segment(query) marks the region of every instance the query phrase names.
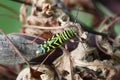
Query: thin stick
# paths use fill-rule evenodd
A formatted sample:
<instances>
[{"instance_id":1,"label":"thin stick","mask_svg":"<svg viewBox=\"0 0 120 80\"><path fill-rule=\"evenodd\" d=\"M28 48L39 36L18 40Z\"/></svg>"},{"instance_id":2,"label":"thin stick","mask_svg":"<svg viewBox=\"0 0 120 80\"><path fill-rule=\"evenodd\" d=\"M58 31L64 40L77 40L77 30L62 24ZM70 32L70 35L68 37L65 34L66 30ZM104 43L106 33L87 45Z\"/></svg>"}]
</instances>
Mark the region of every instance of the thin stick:
<instances>
[{"instance_id":1,"label":"thin stick","mask_svg":"<svg viewBox=\"0 0 120 80\"><path fill-rule=\"evenodd\" d=\"M38 36L28 34L22 33L10 33L13 35L19 35L28 36L32 37L37 38ZM40 36L39 36L38 40L39 39L43 41L46 40Z\"/></svg>"},{"instance_id":2,"label":"thin stick","mask_svg":"<svg viewBox=\"0 0 120 80\"><path fill-rule=\"evenodd\" d=\"M99 26L100 28L109 18L110 17L105 17L101 22Z\"/></svg>"},{"instance_id":3,"label":"thin stick","mask_svg":"<svg viewBox=\"0 0 120 80\"><path fill-rule=\"evenodd\" d=\"M43 65L43 64L48 58L55 50L52 50L46 57L41 63L41 65L40 63L36 69L36 72L40 66Z\"/></svg>"},{"instance_id":4,"label":"thin stick","mask_svg":"<svg viewBox=\"0 0 120 80\"><path fill-rule=\"evenodd\" d=\"M45 29L49 30L53 29L51 30L56 29L63 29L69 26L69 24L67 24L63 26L50 27L39 26L31 25L25 25L22 27L32 28L41 29Z\"/></svg>"},{"instance_id":5,"label":"thin stick","mask_svg":"<svg viewBox=\"0 0 120 80\"><path fill-rule=\"evenodd\" d=\"M40 33L36 38L35 36L35 40L34 38L30 43L23 43L26 44L32 44L36 41L38 41L36 40L40 38ZM43 39L41 40L47 40L45 39L41 38Z\"/></svg>"},{"instance_id":6,"label":"thin stick","mask_svg":"<svg viewBox=\"0 0 120 80\"><path fill-rule=\"evenodd\" d=\"M110 37L108 37L108 40L113 41L111 42L115 43L120 46L120 42L118 42L114 39Z\"/></svg>"},{"instance_id":7,"label":"thin stick","mask_svg":"<svg viewBox=\"0 0 120 80\"><path fill-rule=\"evenodd\" d=\"M15 46L6 34L0 29L0 32L5 36L8 41L12 46L19 56L25 61L28 66L30 66L30 65L28 61L21 53Z\"/></svg>"},{"instance_id":8,"label":"thin stick","mask_svg":"<svg viewBox=\"0 0 120 80\"><path fill-rule=\"evenodd\" d=\"M78 14L79 12L79 8L77 8L76 16L75 19L74 23L78 22L77 21Z\"/></svg>"},{"instance_id":9,"label":"thin stick","mask_svg":"<svg viewBox=\"0 0 120 80\"><path fill-rule=\"evenodd\" d=\"M111 54L110 54L101 47L98 41L99 41L96 35L95 37L95 42L97 46L102 52L106 54L111 55L114 53L112 51Z\"/></svg>"},{"instance_id":10,"label":"thin stick","mask_svg":"<svg viewBox=\"0 0 120 80\"><path fill-rule=\"evenodd\" d=\"M107 34L98 32L89 27L83 23L78 20L75 21L80 24L81 24L82 28L86 31L90 33L91 33L103 36L107 37L108 35ZM59 8L61 8L67 15L71 17L71 21L75 20L74 16L71 15L68 10L62 3L60 0L56 0L58 1L58 4L57 4ZM31 6L32 5L29 1L29 3L24 1L18 0L10 0L13 1L26 4Z\"/></svg>"},{"instance_id":11,"label":"thin stick","mask_svg":"<svg viewBox=\"0 0 120 80\"><path fill-rule=\"evenodd\" d=\"M75 33L76 36L82 44L82 45L84 49L85 51L86 49L83 43L81 42L83 41L80 41L81 36L80 36L82 33L83 32L81 26L75 26L78 28L78 32L79 36L76 34ZM76 16L75 19L74 23L78 22L77 21L77 17L79 13L79 8L77 8ZM81 38L81 40L82 40L82 39Z\"/></svg>"},{"instance_id":12,"label":"thin stick","mask_svg":"<svg viewBox=\"0 0 120 80\"><path fill-rule=\"evenodd\" d=\"M52 53L53 55L53 53L55 50L56 49L52 50L42 62L40 65L42 65L48 58Z\"/></svg>"},{"instance_id":13,"label":"thin stick","mask_svg":"<svg viewBox=\"0 0 120 80\"><path fill-rule=\"evenodd\" d=\"M113 19L113 21L112 21L107 25L105 27L105 31L107 31L111 26L112 28L112 24L113 26L119 19L120 21L120 17L115 17L117 18Z\"/></svg>"},{"instance_id":14,"label":"thin stick","mask_svg":"<svg viewBox=\"0 0 120 80\"><path fill-rule=\"evenodd\" d=\"M34 39L33 39L31 43L29 44L32 44L39 38L40 34Z\"/></svg>"}]
</instances>

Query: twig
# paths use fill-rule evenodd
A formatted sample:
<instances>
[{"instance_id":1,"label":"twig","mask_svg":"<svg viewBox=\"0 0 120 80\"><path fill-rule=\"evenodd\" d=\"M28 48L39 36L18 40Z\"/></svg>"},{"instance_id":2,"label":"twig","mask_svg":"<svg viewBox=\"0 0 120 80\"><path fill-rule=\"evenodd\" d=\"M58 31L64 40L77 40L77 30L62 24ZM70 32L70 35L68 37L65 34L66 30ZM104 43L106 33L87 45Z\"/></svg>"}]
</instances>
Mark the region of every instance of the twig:
<instances>
[{"instance_id":1,"label":"twig","mask_svg":"<svg viewBox=\"0 0 120 80\"><path fill-rule=\"evenodd\" d=\"M99 26L100 28L109 18L110 17L105 17L102 21Z\"/></svg>"},{"instance_id":2,"label":"twig","mask_svg":"<svg viewBox=\"0 0 120 80\"><path fill-rule=\"evenodd\" d=\"M67 24L63 26L50 27L39 26L31 25L25 25L22 27L30 28L43 29L49 30L53 29L51 30L56 29L63 29L69 26L69 24Z\"/></svg>"},{"instance_id":3,"label":"twig","mask_svg":"<svg viewBox=\"0 0 120 80\"><path fill-rule=\"evenodd\" d=\"M108 40L113 41L111 42L115 43L120 46L120 42L118 42L112 38L110 37L108 37Z\"/></svg>"},{"instance_id":4,"label":"twig","mask_svg":"<svg viewBox=\"0 0 120 80\"><path fill-rule=\"evenodd\" d=\"M40 63L36 69L36 72L38 70L40 66L44 64L44 63L48 58L55 50L52 50L46 57L41 63L41 65Z\"/></svg>"},{"instance_id":5,"label":"twig","mask_svg":"<svg viewBox=\"0 0 120 80\"><path fill-rule=\"evenodd\" d=\"M104 53L108 53L106 51L101 48L98 42L97 36L95 36L95 40L96 46Z\"/></svg>"},{"instance_id":6,"label":"twig","mask_svg":"<svg viewBox=\"0 0 120 80\"><path fill-rule=\"evenodd\" d=\"M112 20L109 24L105 26L105 31L108 31L111 26L112 28L112 24L113 26L119 19L120 21L120 17L116 17L116 18Z\"/></svg>"},{"instance_id":7,"label":"twig","mask_svg":"<svg viewBox=\"0 0 120 80\"><path fill-rule=\"evenodd\" d=\"M113 54L113 52L109 53L102 48L98 42L98 38L99 37L95 36L95 41L96 45L102 52L106 54L111 55Z\"/></svg>"}]
</instances>

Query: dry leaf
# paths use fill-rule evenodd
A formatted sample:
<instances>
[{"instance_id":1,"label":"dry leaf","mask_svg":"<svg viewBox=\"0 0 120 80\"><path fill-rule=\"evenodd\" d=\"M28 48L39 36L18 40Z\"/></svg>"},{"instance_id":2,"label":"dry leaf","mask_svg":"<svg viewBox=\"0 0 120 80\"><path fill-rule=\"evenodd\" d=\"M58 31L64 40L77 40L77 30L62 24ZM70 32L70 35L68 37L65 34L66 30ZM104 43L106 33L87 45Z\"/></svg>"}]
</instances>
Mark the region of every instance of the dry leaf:
<instances>
[{"instance_id":1,"label":"dry leaf","mask_svg":"<svg viewBox=\"0 0 120 80\"><path fill-rule=\"evenodd\" d=\"M54 71L49 66L46 66L46 65L42 65L38 67L38 65L34 66L32 68L35 69L38 68L38 70L37 71L40 71L41 73L44 73L39 75L40 76L40 78L34 78L34 77L32 77L31 73L30 73L30 68L26 68L20 72L16 80L54 80ZM34 74L34 75L37 75L37 74ZM42 78L40 79L40 78Z\"/></svg>"},{"instance_id":2,"label":"dry leaf","mask_svg":"<svg viewBox=\"0 0 120 80\"><path fill-rule=\"evenodd\" d=\"M62 79L68 80L72 80L72 74L71 69L72 65L71 67L70 55L67 54L66 51L63 51L63 55L53 62L54 65L56 69L59 73L58 75L60 75ZM65 74L66 74L66 75L65 76Z\"/></svg>"}]
</instances>

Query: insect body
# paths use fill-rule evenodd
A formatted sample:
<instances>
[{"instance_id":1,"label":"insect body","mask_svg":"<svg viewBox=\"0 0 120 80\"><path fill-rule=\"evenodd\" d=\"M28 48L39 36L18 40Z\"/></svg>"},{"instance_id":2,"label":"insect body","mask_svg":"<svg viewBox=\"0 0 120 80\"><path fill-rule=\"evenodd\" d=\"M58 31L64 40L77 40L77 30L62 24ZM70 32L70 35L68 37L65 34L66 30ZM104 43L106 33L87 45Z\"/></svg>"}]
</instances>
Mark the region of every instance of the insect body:
<instances>
[{"instance_id":1,"label":"insect body","mask_svg":"<svg viewBox=\"0 0 120 80\"><path fill-rule=\"evenodd\" d=\"M70 39L75 36L75 32L74 28L69 28L60 33L58 33L54 35L46 41L43 42L45 43L40 44L40 47L39 45L37 52L36 50L36 54L40 54L39 53L41 54L51 51L51 50L56 48L57 47L58 47L65 43L65 41L69 40Z\"/></svg>"}]
</instances>

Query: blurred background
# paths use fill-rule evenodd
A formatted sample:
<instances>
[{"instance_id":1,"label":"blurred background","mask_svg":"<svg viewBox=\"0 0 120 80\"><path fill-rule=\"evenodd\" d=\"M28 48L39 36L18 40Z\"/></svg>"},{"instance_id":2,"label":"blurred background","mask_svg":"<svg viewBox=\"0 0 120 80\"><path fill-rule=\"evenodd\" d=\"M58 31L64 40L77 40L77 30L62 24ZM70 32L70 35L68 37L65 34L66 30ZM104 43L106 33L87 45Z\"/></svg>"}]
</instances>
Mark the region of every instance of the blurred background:
<instances>
[{"instance_id":1,"label":"blurred background","mask_svg":"<svg viewBox=\"0 0 120 80\"><path fill-rule=\"evenodd\" d=\"M71 14L88 27L90 27L94 29L94 30L101 31L97 29L99 28L101 24L105 17L109 17L108 21L104 24L101 26L104 27L104 25L107 25L115 19L113 18L119 17L120 13L120 0L75 0L62 0L65 6L69 9L70 13ZM20 31L20 29L23 24L19 19L19 11L21 4L22 3L11 1L13 0L0 0L0 29L2 29L5 33L9 34L10 33L19 33ZM1 73L0 72L0 77L4 75L5 75L4 78L4 80L13 80L15 79L17 75L17 71L18 71L18 73L21 68L22 70L21 65L12 66L6 65L10 67L7 67L1 64L0 66L0 70L3 70L3 72L7 72L6 73L1 75ZM112 27L113 31L118 35L120 34L120 20L119 20L113 24ZM79 7L80 9L80 11L78 11L76 7ZM110 32L110 34L114 34L114 33ZM11 79L9 79L5 77L9 77ZM3 79L3 78L0 78L0 80ZM7 73L8 71L9 73L8 75ZM20 0L23 1L25 0ZM13 70L16 69L15 71ZM9 74L11 74L12 72L12 75Z\"/></svg>"},{"instance_id":2,"label":"blurred background","mask_svg":"<svg viewBox=\"0 0 120 80\"><path fill-rule=\"evenodd\" d=\"M20 30L20 26L21 28L22 24L19 20L19 11L21 4L22 3L18 3L10 0L0 0L0 28L7 33L19 32ZM115 8L120 6L116 6L115 7L116 3L115 1L117 1L117 0L113 1L113 3L110 2L113 0L107 1L109 0L103 1L105 0L101 0L97 5L98 8L99 6L99 8L106 16L110 16L109 10L112 8L112 9L115 13L119 12L118 8ZM94 17L93 17L94 15L84 11L79 11L77 18L82 22L87 25L92 27L94 20L93 21ZM90 3L89 5L87 2L87 0L83 1L85 0L78 0L80 4L80 5L82 9L82 6L86 7L87 8L87 7L92 8ZM119 31L120 29L119 25L120 25L118 22L115 27L115 31L118 33L120 33L120 31ZM73 14L73 16L76 16L76 10L71 9L71 14ZM88 10L89 12L89 9L87 9ZM107 6L104 6L105 5Z\"/></svg>"},{"instance_id":3,"label":"blurred background","mask_svg":"<svg viewBox=\"0 0 120 80\"><path fill-rule=\"evenodd\" d=\"M19 11L21 4L19 3L14 2L10 0L0 0L0 28L7 33L19 32L19 30L22 24L19 20Z\"/></svg>"}]
</instances>

